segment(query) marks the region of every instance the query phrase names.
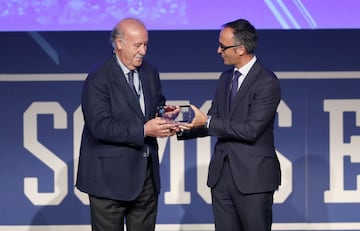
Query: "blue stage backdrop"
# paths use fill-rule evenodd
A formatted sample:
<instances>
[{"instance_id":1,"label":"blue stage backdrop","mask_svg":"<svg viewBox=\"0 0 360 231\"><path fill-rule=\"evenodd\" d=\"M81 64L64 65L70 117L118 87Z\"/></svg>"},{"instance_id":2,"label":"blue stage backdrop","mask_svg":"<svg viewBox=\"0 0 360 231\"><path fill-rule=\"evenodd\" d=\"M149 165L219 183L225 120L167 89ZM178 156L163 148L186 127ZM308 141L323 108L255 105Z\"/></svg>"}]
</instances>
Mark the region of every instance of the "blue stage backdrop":
<instances>
[{"instance_id":1,"label":"blue stage backdrop","mask_svg":"<svg viewBox=\"0 0 360 231\"><path fill-rule=\"evenodd\" d=\"M111 51L108 41L109 32L9 32L0 34L1 54L0 61L0 184L0 231L90 231L90 216L87 196L74 188L83 120L80 105L80 96L83 82L90 67ZM291 31L261 31L257 57L275 71L280 80L282 89L282 100L278 108L275 128L276 148L281 164L283 182L275 196L273 230L360 230L360 90L360 60L357 56L360 52L360 30L351 30ZM209 231L214 230L210 192L206 185L208 166L215 139L208 137L185 141L177 141L175 137L159 139L162 183L157 224L157 231ZM152 31L150 35L151 41L147 58L159 68L164 92L170 104L192 103L198 106L205 112L209 108L219 74L225 67L216 52L218 31Z\"/></svg>"}]
</instances>

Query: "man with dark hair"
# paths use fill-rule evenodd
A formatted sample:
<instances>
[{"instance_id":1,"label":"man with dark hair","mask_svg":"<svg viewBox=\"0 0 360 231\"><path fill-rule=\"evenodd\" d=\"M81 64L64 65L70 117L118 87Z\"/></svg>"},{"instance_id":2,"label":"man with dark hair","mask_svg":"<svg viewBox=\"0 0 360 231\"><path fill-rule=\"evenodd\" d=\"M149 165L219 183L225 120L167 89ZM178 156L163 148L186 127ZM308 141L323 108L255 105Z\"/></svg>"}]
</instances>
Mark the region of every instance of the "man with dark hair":
<instances>
[{"instance_id":1,"label":"man with dark hair","mask_svg":"<svg viewBox=\"0 0 360 231\"><path fill-rule=\"evenodd\" d=\"M216 231L270 231L272 223L272 209L274 192L280 184L281 175L279 162L274 148L274 121L277 108L281 98L281 92L279 82L274 73L263 66L254 54L257 43L257 34L255 28L246 20L241 19L224 24L219 36L219 46L217 51L222 57L225 64L233 67L222 73L218 81L216 92L207 116L196 107L191 104L196 116L190 125L182 125L183 132L178 133L178 139L189 139L208 135L218 137L210 164L207 184L211 188L212 202Z\"/></svg>"}]
</instances>

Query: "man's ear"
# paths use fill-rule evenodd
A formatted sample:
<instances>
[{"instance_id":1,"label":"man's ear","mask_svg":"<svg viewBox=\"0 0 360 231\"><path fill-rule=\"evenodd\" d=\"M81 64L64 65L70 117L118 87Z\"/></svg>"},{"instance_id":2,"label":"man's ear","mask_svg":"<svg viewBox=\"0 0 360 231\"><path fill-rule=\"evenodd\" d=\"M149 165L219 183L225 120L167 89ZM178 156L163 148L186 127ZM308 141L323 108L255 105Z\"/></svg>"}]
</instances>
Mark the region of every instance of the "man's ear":
<instances>
[{"instance_id":1,"label":"man's ear","mask_svg":"<svg viewBox=\"0 0 360 231\"><path fill-rule=\"evenodd\" d=\"M244 45L239 45L236 50L237 53L241 56L245 54L246 53L246 49Z\"/></svg>"},{"instance_id":2,"label":"man's ear","mask_svg":"<svg viewBox=\"0 0 360 231\"><path fill-rule=\"evenodd\" d=\"M119 40L114 40L112 43L113 48L116 50L121 50L122 49L121 45L121 41Z\"/></svg>"}]
</instances>

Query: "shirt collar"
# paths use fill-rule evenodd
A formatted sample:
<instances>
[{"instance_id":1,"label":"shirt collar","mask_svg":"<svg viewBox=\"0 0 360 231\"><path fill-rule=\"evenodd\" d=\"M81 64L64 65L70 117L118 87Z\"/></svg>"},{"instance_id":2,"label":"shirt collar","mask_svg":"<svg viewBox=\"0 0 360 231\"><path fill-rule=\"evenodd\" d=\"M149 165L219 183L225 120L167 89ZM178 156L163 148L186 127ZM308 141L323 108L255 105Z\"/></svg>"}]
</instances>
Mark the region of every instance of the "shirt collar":
<instances>
[{"instance_id":1,"label":"shirt collar","mask_svg":"<svg viewBox=\"0 0 360 231\"><path fill-rule=\"evenodd\" d=\"M250 70L252 66L253 66L257 59L258 58L254 55L252 59L246 64L240 68L236 68L235 66L234 71L238 70L242 75L242 76L246 77L246 76Z\"/></svg>"},{"instance_id":2,"label":"shirt collar","mask_svg":"<svg viewBox=\"0 0 360 231\"><path fill-rule=\"evenodd\" d=\"M116 56L116 52L115 55L117 63L121 68L125 76L127 76L127 75L130 71L121 61L117 55ZM137 71L135 70L134 70L135 72Z\"/></svg>"}]
</instances>

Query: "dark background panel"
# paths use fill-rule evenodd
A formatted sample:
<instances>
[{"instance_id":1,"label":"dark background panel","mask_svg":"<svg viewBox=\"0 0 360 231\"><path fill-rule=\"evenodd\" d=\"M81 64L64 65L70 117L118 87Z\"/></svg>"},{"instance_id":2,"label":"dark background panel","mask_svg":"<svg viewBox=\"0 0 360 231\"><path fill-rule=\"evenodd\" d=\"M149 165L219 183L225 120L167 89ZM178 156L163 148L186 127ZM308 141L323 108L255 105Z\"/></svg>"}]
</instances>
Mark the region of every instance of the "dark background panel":
<instances>
[{"instance_id":1,"label":"dark background panel","mask_svg":"<svg viewBox=\"0 0 360 231\"><path fill-rule=\"evenodd\" d=\"M109 40L110 31L71 31L67 32L0 32L0 41L2 54L0 58L0 73L83 73L88 71L90 67L112 51ZM275 71L355 71L360 70L360 60L357 56L360 52L360 30L259 30L258 48L256 53L263 63ZM225 68L221 58L216 52L218 44L218 30L186 30L184 31L149 31L149 37L150 41L147 59L159 68L160 72L219 72ZM48 55L49 47L57 54L57 60ZM46 48L42 48L41 44L33 37L39 37L45 41Z\"/></svg>"}]
</instances>

